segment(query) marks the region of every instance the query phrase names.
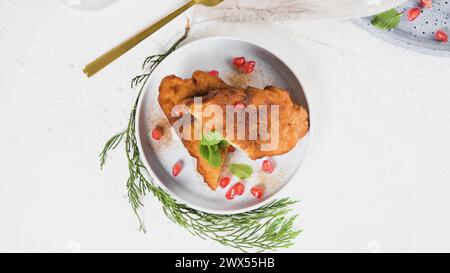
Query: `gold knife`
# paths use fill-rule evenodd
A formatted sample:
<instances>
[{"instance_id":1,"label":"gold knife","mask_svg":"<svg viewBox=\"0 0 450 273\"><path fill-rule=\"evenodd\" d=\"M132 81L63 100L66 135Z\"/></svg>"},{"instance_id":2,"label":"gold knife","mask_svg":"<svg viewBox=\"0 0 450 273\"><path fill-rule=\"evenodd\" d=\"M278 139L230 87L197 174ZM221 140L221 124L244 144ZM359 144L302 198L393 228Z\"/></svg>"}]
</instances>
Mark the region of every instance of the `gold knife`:
<instances>
[{"instance_id":1,"label":"gold knife","mask_svg":"<svg viewBox=\"0 0 450 273\"><path fill-rule=\"evenodd\" d=\"M87 77L91 77L128 51L148 37L171 21L178 16L193 6L197 4L201 4L207 6L215 6L221 3L224 0L192 0L159 21L143 30L104 54L92 62L87 65L83 70Z\"/></svg>"}]
</instances>

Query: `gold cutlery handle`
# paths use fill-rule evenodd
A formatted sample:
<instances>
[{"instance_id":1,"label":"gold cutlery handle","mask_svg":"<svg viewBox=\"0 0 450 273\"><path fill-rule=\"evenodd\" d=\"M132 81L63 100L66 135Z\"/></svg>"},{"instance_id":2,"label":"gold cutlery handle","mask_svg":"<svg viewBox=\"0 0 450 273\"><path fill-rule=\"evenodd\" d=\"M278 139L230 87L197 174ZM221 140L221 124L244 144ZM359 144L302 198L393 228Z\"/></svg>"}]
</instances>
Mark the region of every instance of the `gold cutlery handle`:
<instances>
[{"instance_id":1,"label":"gold cutlery handle","mask_svg":"<svg viewBox=\"0 0 450 273\"><path fill-rule=\"evenodd\" d=\"M191 7L197 3L193 0L192 0L159 21L140 32L104 54L86 66L83 71L89 77L94 75L108 65L131 49L138 44L155 32Z\"/></svg>"}]
</instances>

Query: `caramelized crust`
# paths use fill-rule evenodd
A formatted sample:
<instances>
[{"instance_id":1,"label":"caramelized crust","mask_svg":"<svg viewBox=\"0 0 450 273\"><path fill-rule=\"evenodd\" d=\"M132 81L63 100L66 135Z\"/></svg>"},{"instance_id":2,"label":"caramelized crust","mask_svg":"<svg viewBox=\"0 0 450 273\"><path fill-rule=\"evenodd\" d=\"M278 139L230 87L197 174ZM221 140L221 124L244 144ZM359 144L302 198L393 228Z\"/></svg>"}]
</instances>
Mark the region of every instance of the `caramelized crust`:
<instances>
[{"instance_id":1,"label":"caramelized crust","mask_svg":"<svg viewBox=\"0 0 450 273\"><path fill-rule=\"evenodd\" d=\"M216 125L221 126L223 134L231 144L246 152L249 157L254 160L269 156L274 156L284 154L292 150L300 139L305 136L309 129L308 112L302 107L293 103L288 92L282 89L273 86L269 86L262 90L250 87L246 89L241 89L233 88L210 91L207 95L203 96L202 102L202 106L195 110L193 102L189 103L190 111L198 120L202 120L203 126L217 130ZM267 123L263 124L267 133L266 138L261 135L261 126L259 118L250 120L248 113L245 116L245 130L244 132L245 138L238 139L237 134L238 121L236 113L230 129L233 134L231 138L227 135L226 110L227 105L232 108L239 103L249 106L255 106L255 109L259 109L259 106L267 106ZM277 134L271 130L271 119L272 115L271 106L278 105L279 111L278 139L276 138ZM218 105L222 110L225 115L221 116L210 115L208 117L203 111L210 105ZM254 131L253 138L250 138L250 130ZM238 111L246 111L244 110L235 110ZM271 146L266 146L271 143Z\"/></svg>"},{"instance_id":2,"label":"caramelized crust","mask_svg":"<svg viewBox=\"0 0 450 273\"><path fill-rule=\"evenodd\" d=\"M249 157L254 160L269 156L283 155L293 149L299 140L306 135L309 129L309 119L308 112L301 106L294 103L287 91L273 86L267 86L264 90L250 87L246 89L231 88L220 78L201 71L195 71L190 79L184 79L171 75L163 79L160 85L158 101L171 126L181 118L172 117L172 110L177 105L185 105L189 107L189 113L184 114L183 119L191 120L191 132L194 132L194 123L201 119L201 125L212 130L217 130L214 124L219 124L223 134L231 144L246 152ZM230 129L234 135L230 139L227 134L226 111L227 106L233 106L239 103L249 106L267 106L267 120L266 124L260 124L259 118L250 122L249 114L245 114L245 130L244 139L237 139L237 131L238 123L236 117ZM197 159L197 170L203 177L205 182L212 190L216 190L223 166L228 153L227 149L221 149L222 165L217 168L212 167L200 154L200 140L188 140L181 138L182 142L191 156ZM271 125L272 111L270 106L279 106L279 122L278 133L272 132ZM206 116L203 111L210 105L215 105L222 109L224 116ZM193 102L193 97L202 97L202 104L197 110ZM257 139L250 139L250 130L257 131ZM263 125L269 136L264 137L260 135ZM270 148L266 146L271 143L276 143L275 147Z\"/></svg>"}]
</instances>

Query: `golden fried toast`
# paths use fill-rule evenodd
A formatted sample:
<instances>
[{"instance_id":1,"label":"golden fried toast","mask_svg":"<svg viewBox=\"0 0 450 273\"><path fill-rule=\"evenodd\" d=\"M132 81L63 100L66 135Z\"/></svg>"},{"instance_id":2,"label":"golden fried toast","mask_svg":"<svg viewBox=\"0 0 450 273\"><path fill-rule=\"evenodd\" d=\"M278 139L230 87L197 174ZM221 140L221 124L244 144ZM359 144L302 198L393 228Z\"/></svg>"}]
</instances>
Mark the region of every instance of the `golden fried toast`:
<instances>
[{"instance_id":1,"label":"golden fried toast","mask_svg":"<svg viewBox=\"0 0 450 273\"><path fill-rule=\"evenodd\" d=\"M259 159L268 156L274 156L287 153L295 147L299 139L305 136L309 129L309 125L308 112L302 107L294 103L287 91L273 86L269 86L264 89L259 89L250 87L246 89L241 89L233 88L211 91L206 95L202 97L202 105L197 107L193 102L189 103L190 112L199 120L202 120L202 125L214 130L218 130L217 126L222 127L222 133L229 143L245 152L253 160ZM226 114L218 115L204 112L206 107L211 105L215 105L222 109L222 113L226 113L226 107L230 108L237 113L230 115L235 118L229 122L231 128L227 129ZM267 115L266 122L262 122L259 116L259 111L256 118L250 118L250 115L245 113L252 105L256 109L267 104ZM238 124L242 124L244 135L239 139L237 130ZM237 116L239 111L243 111L243 119L239 123ZM275 110L271 110L273 105L278 105L278 119ZM275 120L279 122L271 122L272 112ZM245 110L239 109L238 105L242 108L248 106ZM266 131L261 131L263 125ZM278 123L278 127L274 127L276 123ZM272 130L272 123L275 124Z\"/></svg>"},{"instance_id":2,"label":"golden fried toast","mask_svg":"<svg viewBox=\"0 0 450 273\"><path fill-rule=\"evenodd\" d=\"M217 90L231 88L217 76L213 76L205 72L195 71L190 79L182 79L173 75L165 77L160 84L158 101L163 111L172 126L180 117L172 117L172 111L175 106L183 104L187 100L196 97L205 95L211 90ZM217 190L218 182L222 168L228 153L226 148L221 148L222 165L216 168L212 167L200 154L200 140L188 140L181 138L182 142L192 157L196 158L197 162L197 170L203 177L206 184L213 190ZM194 132L194 122L198 122L192 117L193 122L191 122L191 131ZM182 118L190 118L185 116Z\"/></svg>"}]
</instances>

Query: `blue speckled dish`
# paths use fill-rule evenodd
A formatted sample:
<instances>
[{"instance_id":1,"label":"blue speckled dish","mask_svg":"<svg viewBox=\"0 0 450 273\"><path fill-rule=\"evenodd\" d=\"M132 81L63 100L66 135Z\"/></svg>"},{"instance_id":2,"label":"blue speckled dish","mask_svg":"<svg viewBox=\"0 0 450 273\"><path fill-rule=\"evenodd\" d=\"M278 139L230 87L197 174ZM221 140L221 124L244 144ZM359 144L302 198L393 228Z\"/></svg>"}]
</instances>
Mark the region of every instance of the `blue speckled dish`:
<instances>
[{"instance_id":1,"label":"blue speckled dish","mask_svg":"<svg viewBox=\"0 0 450 273\"><path fill-rule=\"evenodd\" d=\"M373 17L368 17L355 20L355 23L366 29L373 34L393 44L426 54L450 57L450 43L443 43L435 41L434 36L435 32L440 29L445 30L450 36L450 0L433 0L433 7L428 9L423 9L422 13L415 21L409 22L403 15L399 26L391 31L381 30L371 25L371 21ZM397 8L399 11L403 11L405 13L412 7L418 6L418 0L409 0L403 5Z\"/></svg>"}]
</instances>

